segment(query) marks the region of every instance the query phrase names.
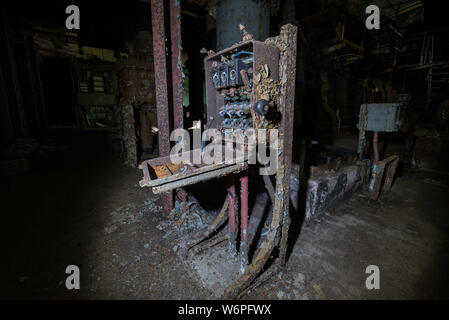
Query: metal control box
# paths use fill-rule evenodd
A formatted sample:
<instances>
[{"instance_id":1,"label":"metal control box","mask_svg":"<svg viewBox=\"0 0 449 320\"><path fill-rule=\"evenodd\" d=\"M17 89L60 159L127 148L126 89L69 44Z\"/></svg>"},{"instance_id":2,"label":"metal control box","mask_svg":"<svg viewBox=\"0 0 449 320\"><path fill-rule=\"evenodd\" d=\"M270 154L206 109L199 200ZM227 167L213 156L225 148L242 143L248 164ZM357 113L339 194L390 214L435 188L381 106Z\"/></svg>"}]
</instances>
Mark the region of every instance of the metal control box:
<instances>
[{"instance_id":1,"label":"metal control box","mask_svg":"<svg viewBox=\"0 0 449 320\"><path fill-rule=\"evenodd\" d=\"M254 114L253 107L255 104L253 92L254 88L253 78L257 74L260 67L266 65L270 73L270 78L277 82L279 78L279 50L276 46L259 41L249 40L237 44L231 47L208 56L205 60L206 93L207 109L207 128L217 128L221 130L233 129L245 129L254 127Z\"/></svg>"},{"instance_id":2,"label":"metal control box","mask_svg":"<svg viewBox=\"0 0 449 320\"><path fill-rule=\"evenodd\" d=\"M365 104L361 105L360 111L358 128L361 129L361 121L364 116L366 117L365 131L382 132L397 132L400 123L399 119L400 107L400 103L383 103L381 104Z\"/></svg>"}]
</instances>

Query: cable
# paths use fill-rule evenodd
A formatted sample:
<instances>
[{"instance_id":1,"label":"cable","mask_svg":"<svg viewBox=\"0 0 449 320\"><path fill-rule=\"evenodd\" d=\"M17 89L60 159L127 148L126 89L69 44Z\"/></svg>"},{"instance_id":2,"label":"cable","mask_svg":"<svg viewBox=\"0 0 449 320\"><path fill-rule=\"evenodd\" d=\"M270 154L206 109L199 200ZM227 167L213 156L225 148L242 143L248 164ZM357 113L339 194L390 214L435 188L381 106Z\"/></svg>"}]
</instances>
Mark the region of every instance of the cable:
<instances>
[{"instance_id":1,"label":"cable","mask_svg":"<svg viewBox=\"0 0 449 320\"><path fill-rule=\"evenodd\" d=\"M237 53L232 56L232 60L233 59L237 56L241 54L248 54L253 55L253 53L248 51L241 51Z\"/></svg>"}]
</instances>

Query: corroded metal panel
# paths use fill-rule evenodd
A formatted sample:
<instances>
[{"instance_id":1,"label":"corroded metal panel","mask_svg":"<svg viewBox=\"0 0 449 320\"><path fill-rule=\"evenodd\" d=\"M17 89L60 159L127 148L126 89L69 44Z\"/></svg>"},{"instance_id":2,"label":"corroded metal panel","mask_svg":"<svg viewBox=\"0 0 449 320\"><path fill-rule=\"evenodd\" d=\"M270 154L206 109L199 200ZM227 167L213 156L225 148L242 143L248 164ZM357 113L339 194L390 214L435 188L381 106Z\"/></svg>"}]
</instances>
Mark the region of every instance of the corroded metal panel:
<instances>
[{"instance_id":1,"label":"corroded metal panel","mask_svg":"<svg viewBox=\"0 0 449 320\"><path fill-rule=\"evenodd\" d=\"M362 160L364 161L359 161L355 164L344 167L336 171L318 175L309 179L306 199L306 219L310 219L327 209L338 200L362 188L369 181L370 161L368 160Z\"/></svg>"}]
</instances>

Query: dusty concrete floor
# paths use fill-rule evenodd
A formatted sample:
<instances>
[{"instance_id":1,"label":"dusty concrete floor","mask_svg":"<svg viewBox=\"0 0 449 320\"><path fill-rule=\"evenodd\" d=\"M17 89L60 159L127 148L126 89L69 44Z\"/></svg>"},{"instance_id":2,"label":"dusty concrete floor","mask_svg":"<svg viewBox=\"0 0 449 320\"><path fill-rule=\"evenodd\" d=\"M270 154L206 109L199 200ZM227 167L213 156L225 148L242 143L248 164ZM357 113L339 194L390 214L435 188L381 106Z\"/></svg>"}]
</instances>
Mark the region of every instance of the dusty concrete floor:
<instances>
[{"instance_id":1,"label":"dusty concrete floor","mask_svg":"<svg viewBox=\"0 0 449 320\"><path fill-rule=\"evenodd\" d=\"M103 148L98 147L107 143L103 135L60 136L52 147L34 161L31 173L2 179L0 184L2 199L1 231L2 253L1 273L2 278L1 298L28 298L147 299L197 299L214 297L213 293L191 269L190 264L182 262L174 250L175 239L156 227L164 220L157 199L146 189L142 190L136 185L141 176L140 171L126 168ZM445 184L406 175L397 179L392 191L377 202L370 202L364 193L354 196L324 214L317 220L302 226L296 238L285 271L251 292L244 299L377 299L448 298L449 269L449 188ZM64 286L66 265L77 264L81 270L81 289L69 291ZM366 277L365 268L372 264L379 266L381 290L367 290L364 285Z\"/></svg>"}]
</instances>

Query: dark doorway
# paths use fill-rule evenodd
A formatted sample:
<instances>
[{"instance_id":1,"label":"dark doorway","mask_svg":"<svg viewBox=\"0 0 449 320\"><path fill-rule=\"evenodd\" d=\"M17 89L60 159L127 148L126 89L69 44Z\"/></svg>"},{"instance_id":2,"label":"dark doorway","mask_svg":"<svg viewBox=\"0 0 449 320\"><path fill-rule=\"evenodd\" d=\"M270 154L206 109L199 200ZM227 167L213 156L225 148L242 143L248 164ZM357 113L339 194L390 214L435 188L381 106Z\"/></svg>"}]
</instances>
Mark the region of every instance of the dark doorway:
<instances>
[{"instance_id":1,"label":"dark doorway","mask_svg":"<svg viewBox=\"0 0 449 320\"><path fill-rule=\"evenodd\" d=\"M44 95L47 108L48 118L49 125L56 126L72 126L76 125L76 102L75 85L73 75L72 64L69 59L60 57L45 57L41 69Z\"/></svg>"}]
</instances>

